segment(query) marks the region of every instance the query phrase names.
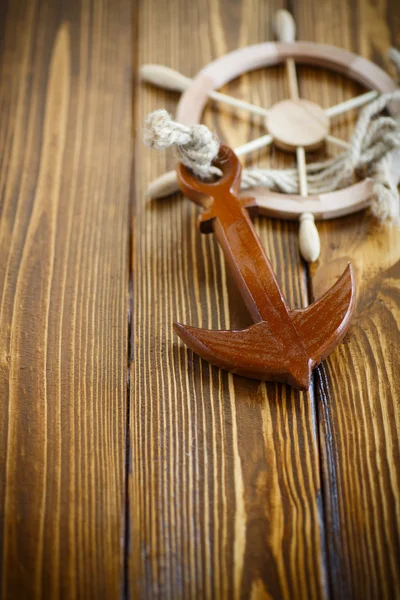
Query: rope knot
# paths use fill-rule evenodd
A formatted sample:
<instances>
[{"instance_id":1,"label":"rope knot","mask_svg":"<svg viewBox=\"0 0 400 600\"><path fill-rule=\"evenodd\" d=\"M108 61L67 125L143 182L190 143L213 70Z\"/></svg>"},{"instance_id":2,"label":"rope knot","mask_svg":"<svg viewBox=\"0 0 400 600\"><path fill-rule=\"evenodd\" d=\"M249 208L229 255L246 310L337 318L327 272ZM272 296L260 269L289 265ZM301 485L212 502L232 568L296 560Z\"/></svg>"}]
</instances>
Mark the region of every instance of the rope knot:
<instances>
[{"instance_id":1,"label":"rope knot","mask_svg":"<svg viewBox=\"0 0 400 600\"><path fill-rule=\"evenodd\" d=\"M200 179L209 179L221 172L217 168L212 166L212 162L218 154L220 145L218 138L204 125L200 124L189 126L183 125L173 120L170 114L166 110L162 109L149 114L145 122L144 137L144 141L147 146L158 149L165 149L172 146L176 146L180 161L193 171Z\"/></svg>"}]
</instances>

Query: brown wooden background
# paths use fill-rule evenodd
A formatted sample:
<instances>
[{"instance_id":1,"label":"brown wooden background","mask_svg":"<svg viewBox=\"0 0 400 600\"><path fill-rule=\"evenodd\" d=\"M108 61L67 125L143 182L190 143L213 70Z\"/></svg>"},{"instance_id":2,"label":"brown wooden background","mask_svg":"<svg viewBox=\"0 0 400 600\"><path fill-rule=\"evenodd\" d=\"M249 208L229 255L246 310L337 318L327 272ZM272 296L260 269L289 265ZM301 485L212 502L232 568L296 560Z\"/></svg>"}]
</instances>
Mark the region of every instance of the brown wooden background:
<instances>
[{"instance_id":1,"label":"brown wooden background","mask_svg":"<svg viewBox=\"0 0 400 600\"><path fill-rule=\"evenodd\" d=\"M350 256L357 271L359 306L348 338L316 372L309 394L293 392L288 387L235 378L204 363L178 343L170 328L174 320L217 328L247 325L248 317L213 240L196 232L196 209L180 196L152 203L143 195L150 180L173 166L173 158L149 150L141 144L141 123L148 112L162 106L174 112L178 95L139 84L137 69L142 62L160 62L192 76L206 63L236 47L271 39L274 11L286 6L295 16L299 38L338 45L359 53L390 70L385 53L390 44L400 46L400 6L396 0L303 0L285 5L275 0L141 0L10 1L1 3L0 116L0 563L1 599L116 598L383 599L400 597L399 503L400 293L400 236L396 227L379 228L362 213L321 225L322 256L309 274L298 257L297 225L260 218L255 224L292 307L300 307L323 290ZM283 67L253 72L226 86L230 93L266 106L288 95ZM326 107L363 90L343 77L303 66L299 71L302 95ZM233 146L262 133L262 122L210 104L204 120ZM337 118L334 134L345 137L351 132L356 113ZM252 160L277 165L292 164L291 157L260 152Z\"/></svg>"}]
</instances>

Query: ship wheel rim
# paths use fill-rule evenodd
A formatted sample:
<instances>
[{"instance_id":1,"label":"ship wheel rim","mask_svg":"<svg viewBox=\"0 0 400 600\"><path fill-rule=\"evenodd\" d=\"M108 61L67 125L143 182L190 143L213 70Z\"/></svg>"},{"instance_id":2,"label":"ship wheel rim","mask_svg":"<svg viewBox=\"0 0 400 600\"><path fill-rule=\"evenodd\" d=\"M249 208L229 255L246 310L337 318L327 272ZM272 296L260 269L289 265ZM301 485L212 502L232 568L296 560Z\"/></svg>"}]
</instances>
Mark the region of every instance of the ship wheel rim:
<instances>
[{"instance_id":1,"label":"ship wheel rim","mask_svg":"<svg viewBox=\"0 0 400 600\"><path fill-rule=\"evenodd\" d=\"M298 42L289 43L269 42L248 46L232 51L213 61L201 70L181 97L177 109L177 120L186 125L199 124L208 99L209 92L216 90L237 77L255 69L277 65L292 57L297 63L324 67L334 72L344 75L370 89L383 93L394 92L397 88L396 83L383 69L369 60L342 48L314 42ZM265 215L287 219L295 219L305 212L313 213L315 219L329 219L354 213L367 207L373 192L373 181L368 178L342 189L316 195L310 195L305 198L300 195L268 191L261 187L256 187L251 190L251 195L255 197ZM400 107L393 105L388 111L394 115L400 114Z\"/></svg>"}]
</instances>

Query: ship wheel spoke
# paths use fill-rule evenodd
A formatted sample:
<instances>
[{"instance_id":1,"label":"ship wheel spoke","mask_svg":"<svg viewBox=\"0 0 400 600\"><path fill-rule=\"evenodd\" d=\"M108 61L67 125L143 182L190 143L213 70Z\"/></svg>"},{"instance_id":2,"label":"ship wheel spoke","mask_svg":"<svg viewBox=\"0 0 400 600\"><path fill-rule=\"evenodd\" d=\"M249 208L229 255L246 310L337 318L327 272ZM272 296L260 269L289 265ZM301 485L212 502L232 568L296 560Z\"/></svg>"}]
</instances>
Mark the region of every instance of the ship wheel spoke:
<instances>
[{"instance_id":1,"label":"ship wheel spoke","mask_svg":"<svg viewBox=\"0 0 400 600\"><path fill-rule=\"evenodd\" d=\"M253 104L236 98L229 95L214 91L210 91L208 95L212 100L219 102L224 103L239 109L245 110L253 114L264 117L267 117L269 113L269 110L263 108Z\"/></svg>"},{"instance_id":2,"label":"ship wheel spoke","mask_svg":"<svg viewBox=\"0 0 400 600\"><path fill-rule=\"evenodd\" d=\"M308 190L307 177L306 166L305 151L303 147L296 147L297 170L298 170L299 187L300 195L305 198L308 194Z\"/></svg>"},{"instance_id":3,"label":"ship wheel spoke","mask_svg":"<svg viewBox=\"0 0 400 600\"><path fill-rule=\"evenodd\" d=\"M299 244L301 254L307 262L314 262L318 257L320 253L320 240L314 217L311 212L305 212L300 215ZM306 168L305 151L303 147L296 147L296 153L298 174L300 195L305 198L306 198L308 194L307 173Z\"/></svg>"},{"instance_id":4,"label":"ship wheel spoke","mask_svg":"<svg viewBox=\"0 0 400 600\"><path fill-rule=\"evenodd\" d=\"M236 148L235 152L237 156L243 156L252 152L258 150L271 144L273 140L272 136L268 134L265 135L244 144Z\"/></svg>"},{"instance_id":5,"label":"ship wheel spoke","mask_svg":"<svg viewBox=\"0 0 400 600\"><path fill-rule=\"evenodd\" d=\"M325 110L326 115L331 118L344 113L353 109L361 107L370 102L378 97L379 92L375 91L371 91L332 106Z\"/></svg>"},{"instance_id":6,"label":"ship wheel spoke","mask_svg":"<svg viewBox=\"0 0 400 600\"><path fill-rule=\"evenodd\" d=\"M193 84L193 79L187 77L175 70L165 66L157 64L147 64L140 67L141 80L149 82L161 88L182 92L186 91ZM265 117L268 115L268 110L248 102L244 101L223 93L212 90L208 92L208 96L215 101L223 103L237 108L246 110L250 113Z\"/></svg>"},{"instance_id":7,"label":"ship wheel spoke","mask_svg":"<svg viewBox=\"0 0 400 600\"><path fill-rule=\"evenodd\" d=\"M285 43L294 43L296 35L296 26L292 15L285 10L281 10L276 13L275 20L275 31L278 41ZM293 58L287 58L285 61L286 70L288 79L289 89L289 95L292 100L299 100L299 88L297 79L295 62Z\"/></svg>"},{"instance_id":8,"label":"ship wheel spoke","mask_svg":"<svg viewBox=\"0 0 400 600\"><path fill-rule=\"evenodd\" d=\"M331 135L327 135L326 138L327 141L343 149L347 149L350 147L350 143L346 141Z\"/></svg>"},{"instance_id":9,"label":"ship wheel spoke","mask_svg":"<svg viewBox=\"0 0 400 600\"><path fill-rule=\"evenodd\" d=\"M300 97L299 92L299 88L296 70L296 67L294 59L290 58L285 61L289 87L290 98L297 101Z\"/></svg>"}]
</instances>

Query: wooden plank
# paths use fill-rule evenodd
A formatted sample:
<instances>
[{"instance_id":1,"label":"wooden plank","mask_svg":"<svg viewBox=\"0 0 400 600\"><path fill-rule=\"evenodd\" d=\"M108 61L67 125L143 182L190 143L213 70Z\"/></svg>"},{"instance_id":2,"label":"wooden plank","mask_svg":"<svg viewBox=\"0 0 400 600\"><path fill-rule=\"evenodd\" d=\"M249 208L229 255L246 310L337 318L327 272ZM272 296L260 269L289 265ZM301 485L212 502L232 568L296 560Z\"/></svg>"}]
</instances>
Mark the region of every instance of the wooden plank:
<instances>
[{"instance_id":1,"label":"wooden plank","mask_svg":"<svg viewBox=\"0 0 400 600\"><path fill-rule=\"evenodd\" d=\"M200 361L177 341L172 332L173 320L215 328L247 326L249 319L213 239L196 231L197 210L181 196L152 202L145 198L145 189L152 179L173 167L174 159L144 148L138 138L135 177L136 212L133 243L134 333L132 344L130 431L132 462L130 482L130 582L132 598L320 598L326 596L323 531L314 400L312 394L299 394L284 386L267 385L230 376ZM191 76L212 59L236 47L272 38L272 19L278 3L253 2L250 12L248 2L217 2L172 0L166 5L150 0L141 3L138 18L138 63L162 63ZM298 252L297 223L260 219L256 225L292 307L302 305L306 300L306 283ZM226 87L229 92L267 107L287 93L284 67L252 73ZM261 120L249 121L243 112L233 114L223 107L218 111L207 110L206 119L232 147L263 133ZM179 97L143 84L137 91L137 131L150 110L166 106L173 113ZM284 164L283 157L273 156L274 165ZM255 156L267 163L268 152Z\"/></svg>"},{"instance_id":2,"label":"wooden plank","mask_svg":"<svg viewBox=\"0 0 400 600\"><path fill-rule=\"evenodd\" d=\"M1 595L2 599L46 598L116 598L120 594L123 561L124 461L126 399L128 258L128 216L130 165L130 5L124 0L90 2L83 0L69 3L9 2L3 20L0 86L1 149L0 284L0 418Z\"/></svg>"},{"instance_id":3,"label":"wooden plank","mask_svg":"<svg viewBox=\"0 0 400 600\"><path fill-rule=\"evenodd\" d=\"M323 484L326 512L326 529L332 598L399 598L400 572L399 415L400 381L399 356L400 334L400 252L398 227L378 227L364 212L320 225L322 253L314 278L315 295L319 295L333 280L350 258L355 266L358 290L358 301L354 322L346 341L319 369L316 380L322 460ZM338 45L361 54L390 69L386 56L387 48L400 45L400 4L381 2L373 4L362 0L356 4L342 0L337 2L319 3L310 0L295 6L295 16L302 38ZM325 107L362 90L339 77L325 75L322 98ZM316 77L306 70L303 74L303 93L311 99L321 93ZM334 133L345 139L351 134L357 113L342 116Z\"/></svg>"}]
</instances>

